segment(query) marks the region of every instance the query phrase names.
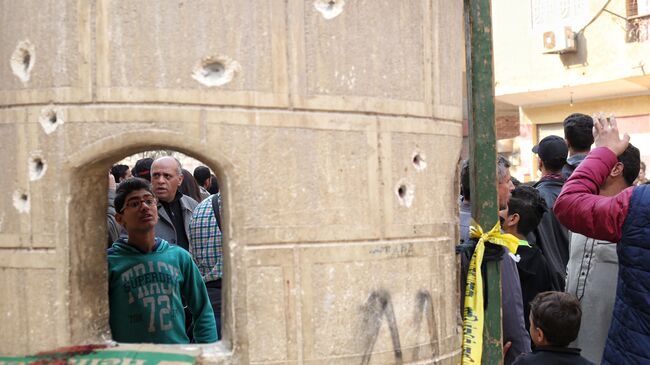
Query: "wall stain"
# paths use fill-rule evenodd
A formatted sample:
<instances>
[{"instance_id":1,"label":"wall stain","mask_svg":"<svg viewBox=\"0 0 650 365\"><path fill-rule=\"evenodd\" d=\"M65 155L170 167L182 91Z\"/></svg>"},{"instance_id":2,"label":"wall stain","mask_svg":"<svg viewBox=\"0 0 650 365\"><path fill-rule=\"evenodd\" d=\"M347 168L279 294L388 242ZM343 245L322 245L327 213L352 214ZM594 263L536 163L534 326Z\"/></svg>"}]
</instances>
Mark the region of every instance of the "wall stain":
<instances>
[{"instance_id":1,"label":"wall stain","mask_svg":"<svg viewBox=\"0 0 650 365\"><path fill-rule=\"evenodd\" d=\"M437 327L437 323L434 310L432 297L429 291L419 290L416 296L416 306L414 314L414 323L417 327L419 333L423 321L423 317L426 317L427 326L429 337L429 344L431 347L431 357L433 358L437 357L440 351L439 346L439 341L437 341L437 335L436 331ZM416 347L414 351L414 358L418 360L419 356L420 347ZM435 341L436 346L433 345Z\"/></svg>"},{"instance_id":2,"label":"wall stain","mask_svg":"<svg viewBox=\"0 0 650 365\"><path fill-rule=\"evenodd\" d=\"M403 362L399 333L390 294L384 290L379 290L371 293L363 307L363 324L364 354L362 360L361 365L368 365L372 355L372 351L377 340L380 329L383 321L381 317L385 317L390 331L393 348L396 364L401 365Z\"/></svg>"},{"instance_id":3,"label":"wall stain","mask_svg":"<svg viewBox=\"0 0 650 365\"><path fill-rule=\"evenodd\" d=\"M390 293L383 289L372 292L362 307L362 338L364 352L362 358L361 365L368 365L372 357L373 349L377 341L382 324L385 318L390 333L396 365L403 365L403 357L397 322L391 298ZM437 328L437 322L434 310L433 301L430 292L425 290L419 290L416 295L415 308L413 322L417 327L416 329L419 334L419 332L426 317L426 319L432 358L437 357L440 351L436 332ZM419 359L420 346L414 349L414 359Z\"/></svg>"}]
</instances>

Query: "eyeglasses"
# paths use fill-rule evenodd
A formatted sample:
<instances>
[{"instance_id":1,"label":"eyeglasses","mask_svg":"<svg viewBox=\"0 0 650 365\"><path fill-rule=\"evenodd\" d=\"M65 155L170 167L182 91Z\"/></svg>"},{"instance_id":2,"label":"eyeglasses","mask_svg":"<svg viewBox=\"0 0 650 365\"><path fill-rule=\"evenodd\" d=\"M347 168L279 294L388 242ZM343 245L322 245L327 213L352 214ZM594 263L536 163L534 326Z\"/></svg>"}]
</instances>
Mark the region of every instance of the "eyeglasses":
<instances>
[{"instance_id":1,"label":"eyeglasses","mask_svg":"<svg viewBox=\"0 0 650 365\"><path fill-rule=\"evenodd\" d=\"M124 211L127 207L133 209L138 209L140 208L142 203L151 208L157 205L157 199L154 197L149 196L143 199L131 200L125 203L125 205L120 212L120 213Z\"/></svg>"}]
</instances>

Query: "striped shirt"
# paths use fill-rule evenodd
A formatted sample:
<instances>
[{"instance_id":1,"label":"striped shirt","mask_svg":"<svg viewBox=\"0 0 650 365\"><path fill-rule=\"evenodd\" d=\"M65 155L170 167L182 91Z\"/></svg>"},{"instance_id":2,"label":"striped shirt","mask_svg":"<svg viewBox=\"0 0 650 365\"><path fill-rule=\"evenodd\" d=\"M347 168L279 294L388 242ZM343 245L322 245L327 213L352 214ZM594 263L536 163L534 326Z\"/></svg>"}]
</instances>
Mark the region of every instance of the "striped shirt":
<instances>
[{"instance_id":1,"label":"striped shirt","mask_svg":"<svg viewBox=\"0 0 650 365\"><path fill-rule=\"evenodd\" d=\"M190 244L189 250L195 261L205 283L216 280L222 277L223 259L222 238L222 234L218 226L212 207L212 199L215 195L211 195L196 206L189 227ZM217 192L219 210L221 210L222 204L221 196Z\"/></svg>"}]
</instances>

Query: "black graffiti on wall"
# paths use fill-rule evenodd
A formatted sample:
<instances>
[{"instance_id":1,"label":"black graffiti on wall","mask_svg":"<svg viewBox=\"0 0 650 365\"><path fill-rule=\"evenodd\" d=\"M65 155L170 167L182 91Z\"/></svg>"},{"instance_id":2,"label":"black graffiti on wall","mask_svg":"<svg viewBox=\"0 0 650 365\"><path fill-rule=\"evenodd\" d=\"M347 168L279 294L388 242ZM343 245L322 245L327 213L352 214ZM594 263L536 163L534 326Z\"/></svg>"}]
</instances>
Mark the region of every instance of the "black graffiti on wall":
<instances>
[{"instance_id":1,"label":"black graffiti on wall","mask_svg":"<svg viewBox=\"0 0 650 365\"><path fill-rule=\"evenodd\" d=\"M363 339L365 340L364 353L361 364L367 365L372 357L372 352L380 331L384 317L385 318L390 332L396 364L402 364L402 354L398 328L396 319L390 295L387 291L382 290L371 293L363 308Z\"/></svg>"},{"instance_id":2,"label":"black graffiti on wall","mask_svg":"<svg viewBox=\"0 0 650 365\"><path fill-rule=\"evenodd\" d=\"M395 361L395 364L399 365L403 364L403 357L398 326L390 294L385 290L382 289L372 292L362 307L362 338L364 353L362 359L361 365L368 365L372 357L373 349L377 341L379 333L383 323L386 322L390 333ZM416 295L416 305L414 315L414 322L418 333L426 320L429 338L429 341L432 351L431 355L433 359L438 355L439 349L434 344L437 340L437 324L435 316L432 298L428 291L419 291ZM414 349L414 358L418 360L419 356L420 345Z\"/></svg>"},{"instance_id":3,"label":"black graffiti on wall","mask_svg":"<svg viewBox=\"0 0 650 365\"><path fill-rule=\"evenodd\" d=\"M434 358L439 355L439 347L434 345L434 341L438 345L437 337L437 323L434 310L432 297L428 291L420 290L416 296L416 306L414 316L414 323L417 327L418 333L422 325L425 319L426 320L429 337L429 344L431 347L431 357ZM418 359L420 348L419 346L414 349L414 358Z\"/></svg>"}]
</instances>

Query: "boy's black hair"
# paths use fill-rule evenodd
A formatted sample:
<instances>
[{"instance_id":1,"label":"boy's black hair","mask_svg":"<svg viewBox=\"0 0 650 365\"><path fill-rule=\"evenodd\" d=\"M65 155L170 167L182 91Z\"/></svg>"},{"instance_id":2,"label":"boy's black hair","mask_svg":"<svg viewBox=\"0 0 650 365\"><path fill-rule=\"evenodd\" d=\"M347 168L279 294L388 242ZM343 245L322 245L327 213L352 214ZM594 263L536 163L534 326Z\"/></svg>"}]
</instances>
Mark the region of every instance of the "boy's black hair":
<instances>
[{"instance_id":1,"label":"boy's black hair","mask_svg":"<svg viewBox=\"0 0 650 365\"><path fill-rule=\"evenodd\" d=\"M634 146L630 143L624 152L618 157L618 161L624 165L623 176L628 186L632 186L635 180L637 179L640 169L641 162L640 157L640 153L639 149Z\"/></svg>"},{"instance_id":2,"label":"boy's black hair","mask_svg":"<svg viewBox=\"0 0 650 365\"><path fill-rule=\"evenodd\" d=\"M148 180L146 181L151 181L151 166L154 162L153 158L144 158L139 160L138 160L132 170L133 177L138 177Z\"/></svg>"},{"instance_id":3,"label":"boy's black hair","mask_svg":"<svg viewBox=\"0 0 650 365\"><path fill-rule=\"evenodd\" d=\"M574 113L565 118L563 122L564 134L569 146L579 151L588 151L594 142L594 139L592 131L593 125L593 120L590 116L580 113Z\"/></svg>"},{"instance_id":4,"label":"boy's black hair","mask_svg":"<svg viewBox=\"0 0 650 365\"><path fill-rule=\"evenodd\" d=\"M144 189L150 193L155 196L151 186L150 182L141 178L133 177L125 180L117 186L116 191L116 195L114 200L114 204L115 208L118 213L122 211L126 198L131 192Z\"/></svg>"},{"instance_id":5,"label":"boy's black hair","mask_svg":"<svg viewBox=\"0 0 650 365\"><path fill-rule=\"evenodd\" d=\"M218 183L216 176L213 173L211 176L211 183L209 189L208 187L208 192L211 194L216 194L220 191Z\"/></svg>"},{"instance_id":6,"label":"boy's black hair","mask_svg":"<svg viewBox=\"0 0 650 365\"><path fill-rule=\"evenodd\" d=\"M211 177L210 169L208 167L204 166L199 166L194 169L193 176L196 181L200 186L204 186L206 180L210 179Z\"/></svg>"},{"instance_id":7,"label":"boy's black hair","mask_svg":"<svg viewBox=\"0 0 650 365\"><path fill-rule=\"evenodd\" d=\"M126 176L126 174L129 169L130 168L126 165L121 164L117 164L113 166L112 167L110 172L114 177L116 182L118 183L122 181Z\"/></svg>"},{"instance_id":8,"label":"boy's black hair","mask_svg":"<svg viewBox=\"0 0 650 365\"><path fill-rule=\"evenodd\" d=\"M534 325L542 330L547 341L551 345L562 347L566 347L576 339L580 328L582 311L581 310L580 303L573 294L562 292L547 291L537 294L535 298L530 302L530 312Z\"/></svg>"},{"instance_id":9,"label":"boy's black hair","mask_svg":"<svg viewBox=\"0 0 650 365\"><path fill-rule=\"evenodd\" d=\"M467 159L462 162L460 177L461 189L461 194L465 201L470 201L470 187L469 164L469 160Z\"/></svg>"},{"instance_id":10,"label":"boy's black hair","mask_svg":"<svg viewBox=\"0 0 650 365\"><path fill-rule=\"evenodd\" d=\"M517 232L525 236L535 229L541 220L543 215L547 209L546 204L544 200L536 189L532 187L524 185L519 185L512 191L510 199L508 203L508 215L519 214L520 218L517 228Z\"/></svg>"}]
</instances>

